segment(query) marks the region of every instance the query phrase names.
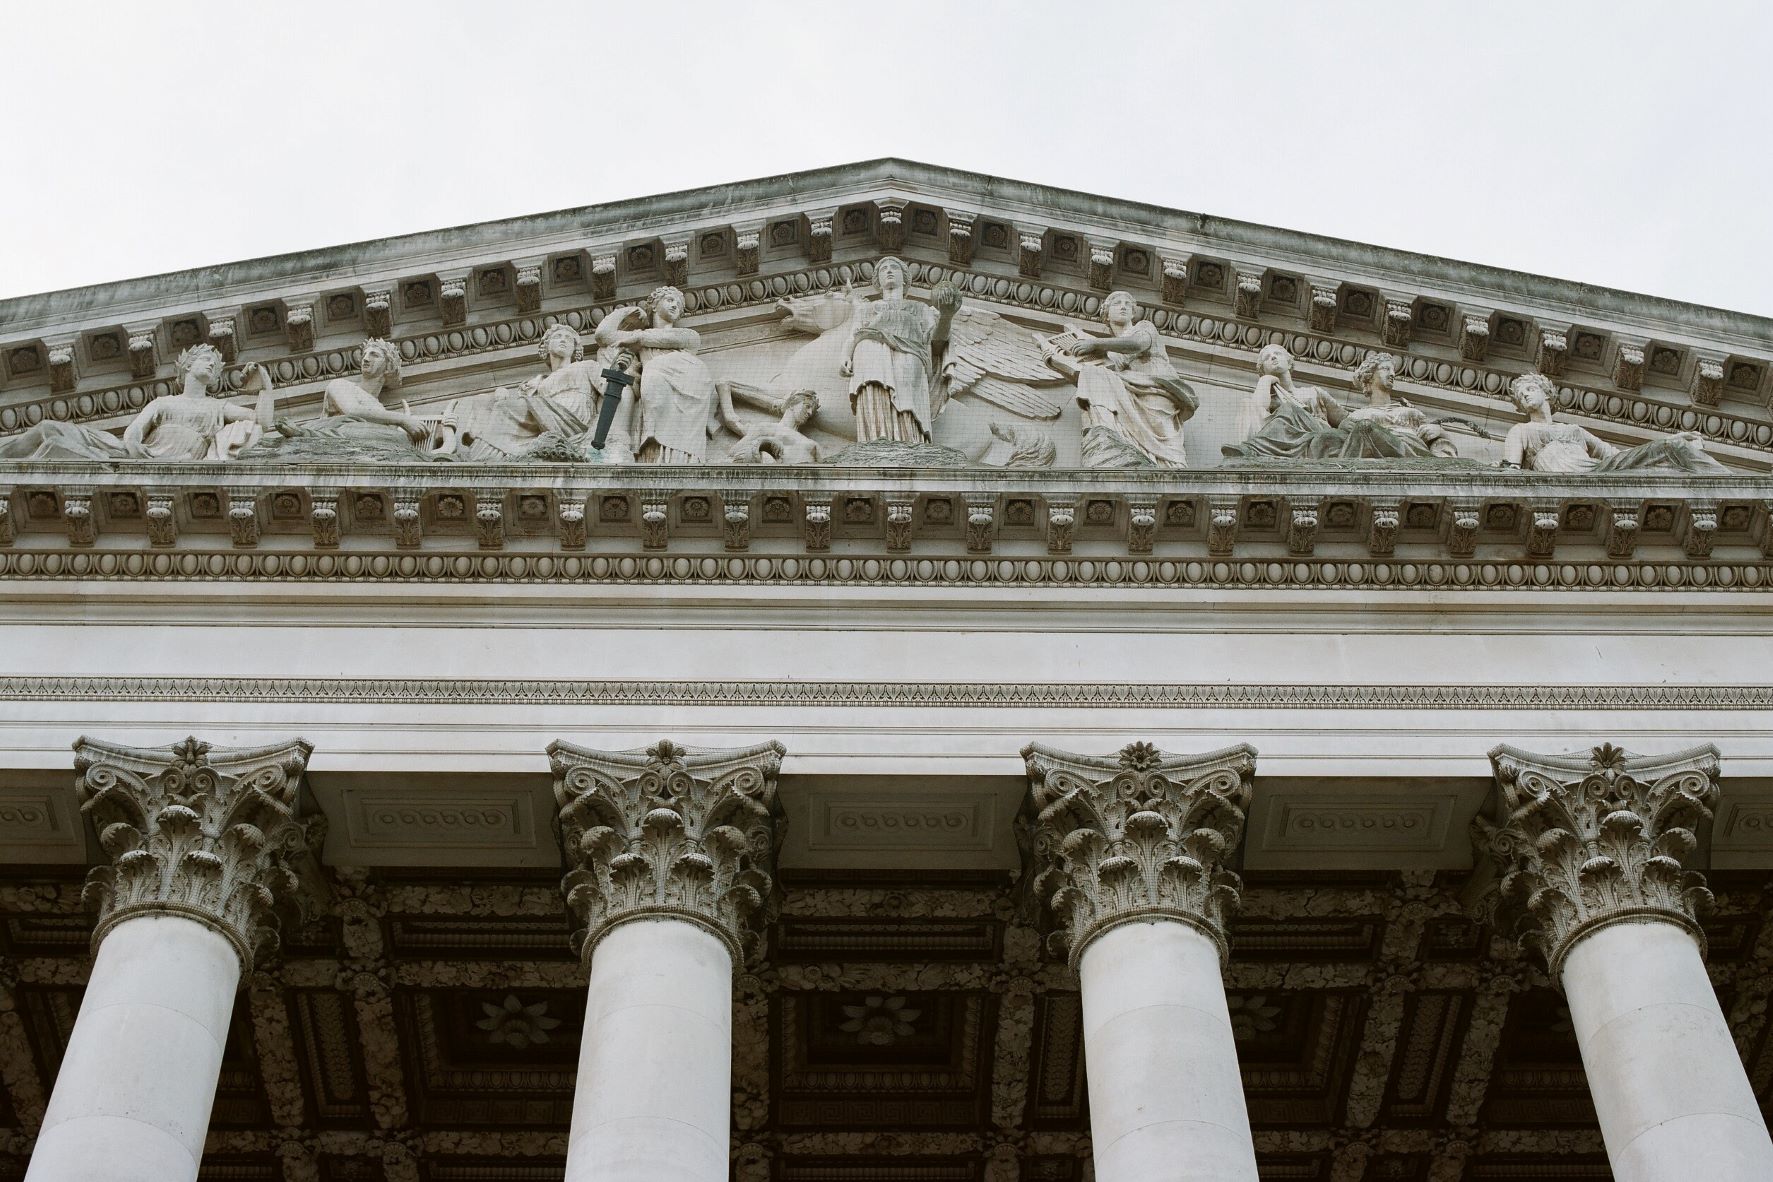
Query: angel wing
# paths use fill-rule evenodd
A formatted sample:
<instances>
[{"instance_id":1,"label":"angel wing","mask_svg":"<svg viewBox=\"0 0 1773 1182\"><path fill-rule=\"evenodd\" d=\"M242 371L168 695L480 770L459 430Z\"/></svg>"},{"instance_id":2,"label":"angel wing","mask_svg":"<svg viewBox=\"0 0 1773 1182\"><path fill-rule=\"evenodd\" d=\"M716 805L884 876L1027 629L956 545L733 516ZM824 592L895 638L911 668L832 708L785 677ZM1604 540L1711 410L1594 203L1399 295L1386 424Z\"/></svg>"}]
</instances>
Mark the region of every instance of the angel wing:
<instances>
[{"instance_id":1,"label":"angel wing","mask_svg":"<svg viewBox=\"0 0 1773 1182\"><path fill-rule=\"evenodd\" d=\"M1036 333L1016 326L994 313L974 308L961 307L953 318L940 371L949 397L965 392L1025 418L1056 419L1061 411L1061 403L1042 390L1066 384L1067 376L1048 364Z\"/></svg>"}]
</instances>

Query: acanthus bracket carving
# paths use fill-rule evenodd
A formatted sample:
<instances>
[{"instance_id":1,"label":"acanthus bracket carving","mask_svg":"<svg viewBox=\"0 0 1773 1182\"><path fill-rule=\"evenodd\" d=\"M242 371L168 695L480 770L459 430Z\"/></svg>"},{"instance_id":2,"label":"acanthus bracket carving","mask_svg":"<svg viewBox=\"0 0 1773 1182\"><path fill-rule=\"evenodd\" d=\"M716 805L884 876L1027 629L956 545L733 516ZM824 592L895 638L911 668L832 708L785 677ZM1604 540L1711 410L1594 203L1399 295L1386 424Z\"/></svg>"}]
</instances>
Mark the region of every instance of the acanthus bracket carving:
<instances>
[{"instance_id":1,"label":"acanthus bracket carving","mask_svg":"<svg viewBox=\"0 0 1773 1182\"><path fill-rule=\"evenodd\" d=\"M386 289L377 289L364 292L363 315L366 335L370 337L385 338L392 334L392 292ZM445 313L447 323L447 309Z\"/></svg>"},{"instance_id":2,"label":"acanthus bracket carving","mask_svg":"<svg viewBox=\"0 0 1773 1182\"><path fill-rule=\"evenodd\" d=\"M1310 280L1309 291L1308 322L1312 331L1322 333L1334 332L1339 308L1340 285L1335 280Z\"/></svg>"},{"instance_id":3,"label":"acanthus bracket carving","mask_svg":"<svg viewBox=\"0 0 1773 1182\"><path fill-rule=\"evenodd\" d=\"M729 551L743 551L749 549L751 538L751 515L749 494L744 490L727 490L721 494L723 521L723 547Z\"/></svg>"},{"instance_id":4,"label":"acanthus bracket carving","mask_svg":"<svg viewBox=\"0 0 1773 1182\"><path fill-rule=\"evenodd\" d=\"M144 517L146 530L152 547L169 547L175 544L177 539L177 525L174 513L173 498L169 495L149 495Z\"/></svg>"},{"instance_id":5,"label":"acanthus bracket carving","mask_svg":"<svg viewBox=\"0 0 1773 1182\"><path fill-rule=\"evenodd\" d=\"M1244 320L1254 320L1258 316L1263 289L1263 274L1262 270L1238 269L1235 274L1234 297L1234 313L1237 318Z\"/></svg>"},{"instance_id":6,"label":"acanthus bracket carving","mask_svg":"<svg viewBox=\"0 0 1773 1182\"><path fill-rule=\"evenodd\" d=\"M232 546L242 548L256 546L260 540L261 532L256 489L234 489L229 494L228 522Z\"/></svg>"},{"instance_id":7,"label":"acanthus bracket carving","mask_svg":"<svg viewBox=\"0 0 1773 1182\"><path fill-rule=\"evenodd\" d=\"M1257 752L1246 744L1194 757L1168 754L1137 741L1113 756L1084 756L1032 743L1022 751L1031 785L1026 811L1034 834L1035 893L1050 906L1057 923L1053 949L1067 951L1074 965L1092 938L1121 923L1165 919L1186 923L1207 934L1226 955L1225 922L1238 903L1240 880L1226 865L1242 837Z\"/></svg>"},{"instance_id":8,"label":"acanthus bracket carving","mask_svg":"<svg viewBox=\"0 0 1773 1182\"><path fill-rule=\"evenodd\" d=\"M86 547L96 544L97 526L93 513L91 491L84 489L70 489L64 491L61 500L62 516L68 540L71 546Z\"/></svg>"},{"instance_id":9,"label":"acanthus bracket carving","mask_svg":"<svg viewBox=\"0 0 1773 1182\"><path fill-rule=\"evenodd\" d=\"M973 213L951 209L945 211L948 229L948 250L949 260L953 265L963 267L970 266L973 257L975 218Z\"/></svg>"},{"instance_id":10,"label":"acanthus bracket carving","mask_svg":"<svg viewBox=\"0 0 1773 1182\"><path fill-rule=\"evenodd\" d=\"M1563 375L1567 356L1567 326L1551 325L1540 325L1535 364L1539 372L1554 379Z\"/></svg>"},{"instance_id":11,"label":"acanthus bracket carving","mask_svg":"<svg viewBox=\"0 0 1773 1182\"><path fill-rule=\"evenodd\" d=\"M1396 537L1401 518L1401 507L1396 501L1381 503L1376 501L1372 507L1368 536L1368 552L1375 557L1388 557L1394 553Z\"/></svg>"},{"instance_id":12,"label":"acanthus bracket carving","mask_svg":"<svg viewBox=\"0 0 1773 1182\"><path fill-rule=\"evenodd\" d=\"M1070 554L1076 517L1076 503L1069 500L1050 500L1047 505L1048 513L1046 539L1048 552L1057 555Z\"/></svg>"},{"instance_id":13,"label":"acanthus bracket carving","mask_svg":"<svg viewBox=\"0 0 1773 1182\"><path fill-rule=\"evenodd\" d=\"M776 778L785 749L775 741L737 749L688 748L663 740L646 750L598 751L558 741L549 746L561 837L568 868L562 887L570 911L582 926L574 936L574 949L588 963L599 940L615 925L634 918L677 918L703 926L726 944L740 966L755 917L772 894L779 817Z\"/></svg>"}]
</instances>

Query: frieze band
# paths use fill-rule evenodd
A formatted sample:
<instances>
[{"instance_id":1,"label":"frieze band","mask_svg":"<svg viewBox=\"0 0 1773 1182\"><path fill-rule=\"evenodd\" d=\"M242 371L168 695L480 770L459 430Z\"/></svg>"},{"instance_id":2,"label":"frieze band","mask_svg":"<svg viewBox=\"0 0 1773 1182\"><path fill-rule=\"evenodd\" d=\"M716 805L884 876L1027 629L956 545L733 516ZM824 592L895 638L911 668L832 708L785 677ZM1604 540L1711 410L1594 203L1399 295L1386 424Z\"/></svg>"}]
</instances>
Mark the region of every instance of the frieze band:
<instances>
[{"instance_id":1,"label":"frieze band","mask_svg":"<svg viewBox=\"0 0 1773 1182\"><path fill-rule=\"evenodd\" d=\"M0 677L0 701L175 701L334 702L640 706L665 704L1011 708L1098 707L1498 710L1559 708L1594 710L1773 710L1773 685L1325 685L969 682L917 683L818 681L664 681L512 679L246 678L48 677Z\"/></svg>"}]
</instances>

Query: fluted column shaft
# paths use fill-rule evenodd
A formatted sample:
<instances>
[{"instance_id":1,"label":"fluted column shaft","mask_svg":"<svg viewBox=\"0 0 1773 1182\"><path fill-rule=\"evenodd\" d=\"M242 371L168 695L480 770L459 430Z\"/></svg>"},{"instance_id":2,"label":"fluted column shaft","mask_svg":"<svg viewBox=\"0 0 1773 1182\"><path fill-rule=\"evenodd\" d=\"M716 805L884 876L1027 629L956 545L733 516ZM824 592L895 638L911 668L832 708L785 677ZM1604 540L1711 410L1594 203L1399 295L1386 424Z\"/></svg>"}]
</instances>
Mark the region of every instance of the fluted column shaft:
<instances>
[{"instance_id":1,"label":"fluted column shaft","mask_svg":"<svg viewBox=\"0 0 1773 1182\"><path fill-rule=\"evenodd\" d=\"M1255 753L1246 746L1199 757L1168 756L1136 743L1112 758L1078 756L1034 745L1025 750L1036 833L1037 890L1050 902L1060 927L1058 937L1079 971L1096 1182L1258 1182L1256 1161L1221 971L1225 915L1236 905L1238 881L1222 863L1241 837Z\"/></svg>"},{"instance_id":2,"label":"fluted column shaft","mask_svg":"<svg viewBox=\"0 0 1773 1182\"><path fill-rule=\"evenodd\" d=\"M274 937L271 903L295 883L291 860L311 854L312 833L296 814L299 780L309 750L305 744L227 752L191 740L170 749L135 749L81 740L77 749L78 790L112 864L92 871L86 893L99 909L95 961L29 1164L26 1182L193 1182L197 1179L236 991L255 950Z\"/></svg>"},{"instance_id":3,"label":"fluted column shaft","mask_svg":"<svg viewBox=\"0 0 1773 1182\"><path fill-rule=\"evenodd\" d=\"M646 751L602 752L557 743L550 747L568 873L563 883L569 907L585 926L577 938L590 971L565 1182L727 1182L731 1115L732 977L752 916L773 887L776 806L775 779L783 749L775 744L735 750L691 750L663 741Z\"/></svg>"},{"instance_id":4,"label":"fluted column shaft","mask_svg":"<svg viewBox=\"0 0 1773 1182\"><path fill-rule=\"evenodd\" d=\"M1474 822L1474 844L1502 870L1497 899L1499 916L1513 920L1523 942L1541 952L1566 997L1614 1178L1621 1182L1663 1182L1689 1178L1717 1182L1762 1182L1773 1177L1773 1144L1703 963L1703 935L1696 916L1711 902L1700 875L1682 867L1719 796L1717 751L1709 746L1662 757L1637 757L1608 745L1582 756L1545 756L1500 747L1492 753L1497 786L1489 815Z\"/></svg>"}]
</instances>

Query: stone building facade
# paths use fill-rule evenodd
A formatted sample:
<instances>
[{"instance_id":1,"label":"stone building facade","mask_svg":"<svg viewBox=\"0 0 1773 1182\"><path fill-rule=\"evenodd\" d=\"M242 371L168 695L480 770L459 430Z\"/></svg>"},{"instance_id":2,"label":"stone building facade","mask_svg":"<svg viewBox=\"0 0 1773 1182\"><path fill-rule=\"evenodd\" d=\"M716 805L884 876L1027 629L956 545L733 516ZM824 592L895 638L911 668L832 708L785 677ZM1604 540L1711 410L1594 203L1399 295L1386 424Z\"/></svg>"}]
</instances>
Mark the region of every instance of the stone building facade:
<instances>
[{"instance_id":1,"label":"stone building facade","mask_svg":"<svg viewBox=\"0 0 1773 1182\"><path fill-rule=\"evenodd\" d=\"M1773 679L1767 675L1773 575L1773 323L1760 318L899 161L878 162L0 302L0 1179L255 1182L1150 1182L1422 1182L1773 1177Z\"/></svg>"}]
</instances>

